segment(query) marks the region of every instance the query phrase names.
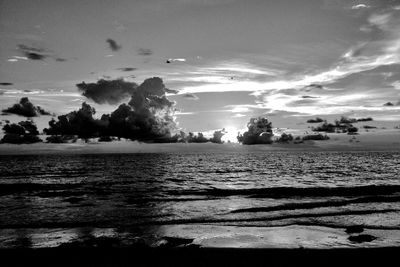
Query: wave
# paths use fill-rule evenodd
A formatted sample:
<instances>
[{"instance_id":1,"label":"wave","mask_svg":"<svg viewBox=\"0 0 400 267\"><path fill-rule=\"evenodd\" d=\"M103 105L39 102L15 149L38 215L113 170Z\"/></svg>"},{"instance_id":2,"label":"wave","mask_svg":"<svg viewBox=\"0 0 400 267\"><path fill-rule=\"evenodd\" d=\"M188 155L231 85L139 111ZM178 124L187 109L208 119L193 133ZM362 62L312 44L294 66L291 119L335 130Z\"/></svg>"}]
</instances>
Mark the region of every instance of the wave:
<instances>
[{"instance_id":1,"label":"wave","mask_svg":"<svg viewBox=\"0 0 400 267\"><path fill-rule=\"evenodd\" d=\"M218 197L235 196L244 196L262 198L276 198L299 197L313 197L336 196L355 196L378 195L384 195L398 193L400 192L400 185L369 185L365 186L345 187L282 187L260 188L238 189L231 189L215 188L200 190L174 191L169 193L177 195L202 195Z\"/></svg>"},{"instance_id":2,"label":"wave","mask_svg":"<svg viewBox=\"0 0 400 267\"><path fill-rule=\"evenodd\" d=\"M201 217L184 219L162 220L154 220L150 221L146 220L139 220L147 218L144 216L136 216L137 221L119 221L117 225L121 227L126 226L131 227L155 225L173 225L196 224L239 224L255 222L266 222L270 223L274 221L279 221L291 219L314 218L339 216L356 215L383 214L387 213L400 212L400 209L383 209L379 210L373 209L365 209L361 210L354 210L334 211L314 213L294 214L289 214L250 218L217 218ZM53 221L17 223L8 223L0 222L0 229L38 228L66 228L89 227L97 227L101 228L112 227L116 227L116 222L105 218L101 220L100 219L84 221ZM291 224L307 225L305 222L292 222ZM317 225L319 222L313 222L309 225ZM159 216L146 217L149 219ZM162 215L158 217L162 217L165 215ZM396 229L398 228L394 227L392 228Z\"/></svg>"},{"instance_id":3,"label":"wave","mask_svg":"<svg viewBox=\"0 0 400 267\"><path fill-rule=\"evenodd\" d=\"M17 183L9 184L0 183L0 195L18 194L23 193L34 194L40 197L55 197L76 196L83 195L91 193L98 195L107 195L111 193L109 187L96 184L88 184L74 183L62 184L58 183L54 184L26 183Z\"/></svg>"},{"instance_id":4,"label":"wave","mask_svg":"<svg viewBox=\"0 0 400 267\"><path fill-rule=\"evenodd\" d=\"M336 207L345 206L350 204L365 203L370 203L383 202L387 203L392 202L400 202L400 194L395 196L372 196L362 197L354 199L338 200L323 201L302 203L291 203L274 206L266 207L259 207L240 209L234 210L229 213L250 213L263 212L280 211L289 210L306 209L310 209L328 207Z\"/></svg>"},{"instance_id":5,"label":"wave","mask_svg":"<svg viewBox=\"0 0 400 267\"><path fill-rule=\"evenodd\" d=\"M291 219L306 218L333 217L334 216L359 215L380 214L391 213L400 211L400 209L383 209L379 210L375 209L365 209L361 210L352 210L334 211L313 213L293 214L286 214L282 215L270 216L251 218L226 218L228 219L220 218L221 219L202 218L184 219L164 221L157 221L145 224L169 225L176 224L195 224L218 223L229 223L252 222L260 222L264 221L268 222L275 221Z\"/></svg>"}]
</instances>

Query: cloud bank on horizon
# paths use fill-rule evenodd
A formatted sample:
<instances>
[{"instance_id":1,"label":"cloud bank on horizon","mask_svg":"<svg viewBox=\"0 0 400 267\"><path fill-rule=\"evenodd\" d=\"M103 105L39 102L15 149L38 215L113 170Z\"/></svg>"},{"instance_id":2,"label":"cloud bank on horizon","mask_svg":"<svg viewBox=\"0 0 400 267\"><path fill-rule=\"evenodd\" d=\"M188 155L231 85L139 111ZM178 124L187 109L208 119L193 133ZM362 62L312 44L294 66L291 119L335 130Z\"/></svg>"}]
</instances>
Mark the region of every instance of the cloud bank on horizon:
<instances>
[{"instance_id":1,"label":"cloud bank on horizon","mask_svg":"<svg viewBox=\"0 0 400 267\"><path fill-rule=\"evenodd\" d=\"M112 10L107 3L81 5L78 1L44 1L39 6L27 1L23 8L12 2L2 4L7 13L1 12L0 24L4 25L0 33L4 41L0 46L0 91L0 106L10 106L29 92L29 97L46 109L61 115L76 109L87 99L104 113L112 111L139 88L135 81L161 76L166 84L165 92L176 104L179 126L192 131L203 131L226 127L243 128L249 118L266 114L295 126L306 116L325 116L348 115L361 117L368 116L388 121L400 121L400 75L400 4L395 1L364 0L356 3L342 0L278 1L236 1L232 0L188 1L179 0L135 2L120 0ZM43 18L42 13L52 14L62 8L68 16L59 16L59 23L53 25L52 15ZM95 16L87 17L88 11L107 13L104 20ZM52 51L65 55L68 60L57 56ZM99 80L93 80L92 72L98 74ZM73 33L67 40L64 36L66 32ZM122 75L135 70L135 75Z\"/></svg>"}]
</instances>

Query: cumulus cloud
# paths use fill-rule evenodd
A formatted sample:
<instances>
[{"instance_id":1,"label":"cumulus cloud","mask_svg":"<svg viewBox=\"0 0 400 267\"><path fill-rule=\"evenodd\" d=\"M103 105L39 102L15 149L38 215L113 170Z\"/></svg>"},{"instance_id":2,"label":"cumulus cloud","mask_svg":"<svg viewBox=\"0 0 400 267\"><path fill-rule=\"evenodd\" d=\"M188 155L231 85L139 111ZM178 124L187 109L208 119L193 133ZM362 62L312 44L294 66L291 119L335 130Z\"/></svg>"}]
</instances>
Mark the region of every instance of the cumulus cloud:
<instances>
[{"instance_id":1,"label":"cumulus cloud","mask_svg":"<svg viewBox=\"0 0 400 267\"><path fill-rule=\"evenodd\" d=\"M143 48L139 48L138 51L138 55L145 56L149 56L153 54L153 51L151 49Z\"/></svg>"},{"instance_id":2,"label":"cumulus cloud","mask_svg":"<svg viewBox=\"0 0 400 267\"><path fill-rule=\"evenodd\" d=\"M108 43L109 47L112 51L117 51L121 49L123 47L120 45L114 40L110 38L109 38L105 41Z\"/></svg>"},{"instance_id":3,"label":"cumulus cloud","mask_svg":"<svg viewBox=\"0 0 400 267\"><path fill-rule=\"evenodd\" d=\"M11 124L7 123L3 128L3 131L6 133L0 141L2 143L22 144L27 143L25 144L41 142L43 141L37 136L39 133L37 129L37 127L34 122L28 120L26 121L22 121L17 124L15 123Z\"/></svg>"},{"instance_id":4,"label":"cumulus cloud","mask_svg":"<svg viewBox=\"0 0 400 267\"><path fill-rule=\"evenodd\" d=\"M29 101L28 97L22 97L19 102L8 108L3 110L2 111L7 114L14 114L27 117L35 117L41 115L50 115L52 114L48 112L43 109L39 106L36 106Z\"/></svg>"},{"instance_id":5,"label":"cumulus cloud","mask_svg":"<svg viewBox=\"0 0 400 267\"><path fill-rule=\"evenodd\" d=\"M49 123L50 127L43 130L45 134L52 135L77 135L82 138L89 138L97 135L102 128L106 127L106 121L98 120L92 117L95 113L95 109L89 105L84 102L81 107L78 111L74 111L64 115L58 116L58 121L52 119Z\"/></svg>"},{"instance_id":6,"label":"cumulus cloud","mask_svg":"<svg viewBox=\"0 0 400 267\"><path fill-rule=\"evenodd\" d=\"M108 103L109 104L115 104L120 102L124 99L132 95L136 89L138 85L136 83L124 81L123 79L111 80L107 80L101 79L95 83L87 83L83 82L76 85L81 92L82 90L82 95L100 104Z\"/></svg>"},{"instance_id":7,"label":"cumulus cloud","mask_svg":"<svg viewBox=\"0 0 400 267\"><path fill-rule=\"evenodd\" d=\"M274 141L272 141L273 134L271 121L270 123L267 118L263 117L259 117L257 118L251 118L248 124L247 125L248 130L242 134L241 134L237 137L239 142L247 145L258 144L270 144Z\"/></svg>"},{"instance_id":8,"label":"cumulus cloud","mask_svg":"<svg viewBox=\"0 0 400 267\"><path fill-rule=\"evenodd\" d=\"M148 142L176 142L180 136L172 134L177 128L174 116L175 108L175 103L166 98L166 88L162 80L157 77L147 79L138 86L136 84L125 82L121 80L107 81L103 81L99 84L111 84L126 88L122 92L129 92L131 98L127 105L125 102L110 114L103 114L100 119L94 119L95 110L90 105L83 103L81 109L69 113L58 117L58 121L54 120L49 122L49 128L44 130L47 134L56 135L77 135L83 138L87 138L103 136L113 136ZM98 83L90 85L94 88L90 91L96 91ZM106 87L108 93L109 86L100 86L100 88ZM86 84L82 88L87 88Z\"/></svg>"}]
</instances>

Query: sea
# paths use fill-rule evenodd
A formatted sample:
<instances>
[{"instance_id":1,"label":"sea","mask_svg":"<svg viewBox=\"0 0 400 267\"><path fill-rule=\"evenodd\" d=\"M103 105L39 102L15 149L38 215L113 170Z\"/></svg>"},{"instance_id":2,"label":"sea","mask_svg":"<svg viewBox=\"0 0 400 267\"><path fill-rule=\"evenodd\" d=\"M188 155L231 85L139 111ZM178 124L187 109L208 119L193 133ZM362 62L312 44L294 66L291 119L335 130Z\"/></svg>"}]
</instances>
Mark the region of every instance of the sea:
<instances>
[{"instance_id":1,"label":"sea","mask_svg":"<svg viewBox=\"0 0 400 267\"><path fill-rule=\"evenodd\" d=\"M181 245L186 242L167 238L159 231L167 227L186 226L186 235L190 236L190 231L199 231L203 226L234 229L242 227L266 228L298 226L314 226L340 229L361 224L364 228L400 230L400 152L320 152L280 151L222 153L157 153L117 154L61 154L0 156L0 248L31 247L52 247L73 245L96 246L105 242L114 246L124 246L141 245L158 246L169 244Z\"/></svg>"}]
</instances>

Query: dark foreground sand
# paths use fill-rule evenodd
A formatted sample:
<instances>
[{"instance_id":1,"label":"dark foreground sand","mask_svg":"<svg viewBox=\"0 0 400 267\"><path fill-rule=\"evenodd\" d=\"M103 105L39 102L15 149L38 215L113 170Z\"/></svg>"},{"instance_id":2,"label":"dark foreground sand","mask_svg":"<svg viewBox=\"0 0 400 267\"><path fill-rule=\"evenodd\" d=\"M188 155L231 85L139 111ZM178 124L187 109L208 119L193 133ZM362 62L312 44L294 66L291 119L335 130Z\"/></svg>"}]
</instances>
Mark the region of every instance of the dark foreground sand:
<instances>
[{"instance_id":1,"label":"dark foreground sand","mask_svg":"<svg viewBox=\"0 0 400 267\"><path fill-rule=\"evenodd\" d=\"M400 248L373 248L351 249L244 249L210 248L182 247L182 248L58 248L0 250L1 266L126 266L297 266L301 265L310 266L362 266L397 266Z\"/></svg>"}]
</instances>

